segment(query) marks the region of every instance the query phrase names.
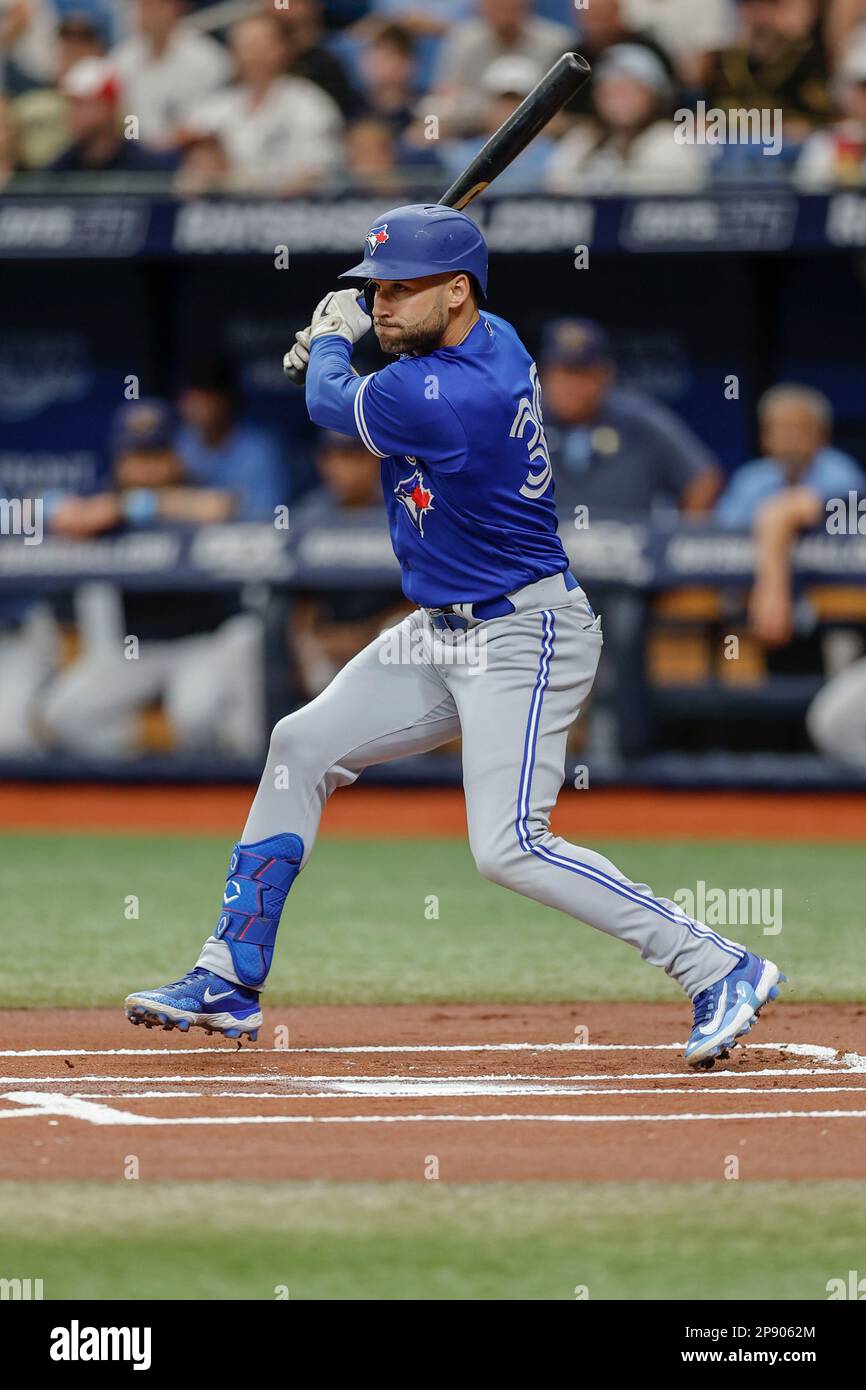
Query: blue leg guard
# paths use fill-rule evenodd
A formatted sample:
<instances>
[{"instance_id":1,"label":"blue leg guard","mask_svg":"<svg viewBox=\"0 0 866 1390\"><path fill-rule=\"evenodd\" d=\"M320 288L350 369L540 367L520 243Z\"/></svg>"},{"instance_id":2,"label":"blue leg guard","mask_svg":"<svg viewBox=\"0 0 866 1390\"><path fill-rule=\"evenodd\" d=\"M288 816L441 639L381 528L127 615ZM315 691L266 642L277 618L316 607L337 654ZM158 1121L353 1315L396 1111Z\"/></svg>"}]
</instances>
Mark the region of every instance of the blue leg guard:
<instances>
[{"instance_id":1,"label":"blue leg guard","mask_svg":"<svg viewBox=\"0 0 866 1390\"><path fill-rule=\"evenodd\" d=\"M302 838L293 834L281 834L249 845L237 844L232 851L223 899L223 913L214 930L214 936L225 941L229 948L234 968L240 980L251 988L262 989L270 969L279 921L286 896L300 869L304 848Z\"/></svg>"}]
</instances>

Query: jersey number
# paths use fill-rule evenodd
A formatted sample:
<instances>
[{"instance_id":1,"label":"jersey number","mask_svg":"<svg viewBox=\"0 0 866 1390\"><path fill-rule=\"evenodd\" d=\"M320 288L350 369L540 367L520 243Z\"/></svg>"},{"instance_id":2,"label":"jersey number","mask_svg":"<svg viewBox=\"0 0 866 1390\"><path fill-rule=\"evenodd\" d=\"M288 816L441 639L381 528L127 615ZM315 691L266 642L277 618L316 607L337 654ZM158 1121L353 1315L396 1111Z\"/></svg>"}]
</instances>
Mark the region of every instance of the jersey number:
<instances>
[{"instance_id":1,"label":"jersey number","mask_svg":"<svg viewBox=\"0 0 866 1390\"><path fill-rule=\"evenodd\" d=\"M527 443L530 471L526 480L519 490L521 495L530 499L538 499L547 489L552 479L552 470L542 420L541 391L537 368L534 362L530 370L530 379L532 386L532 401L527 397L521 397L510 431L510 437L524 438L528 434Z\"/></svg>"}]
</instances>

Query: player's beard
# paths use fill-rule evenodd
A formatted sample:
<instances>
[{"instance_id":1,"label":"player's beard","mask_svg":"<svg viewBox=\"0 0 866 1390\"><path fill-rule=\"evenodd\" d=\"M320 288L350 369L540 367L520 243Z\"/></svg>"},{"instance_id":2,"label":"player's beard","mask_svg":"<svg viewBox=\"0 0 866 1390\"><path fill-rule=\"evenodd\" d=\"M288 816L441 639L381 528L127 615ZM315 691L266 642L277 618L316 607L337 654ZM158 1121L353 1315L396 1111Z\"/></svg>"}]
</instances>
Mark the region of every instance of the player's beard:
<instances>
[{"instance_id":1,"label":"player's beard","mask_svg":"<svg viewBox=\"0 0 866 1390\"><path fill-rule=\"evenodd\" d=\"M388 332L381 336L377 326L376 333L381 350L390 355L424 355L437 349L448 325L448 312L443 306L434 306L425 319L397 333Z\"/></svg>"}]
</instances>

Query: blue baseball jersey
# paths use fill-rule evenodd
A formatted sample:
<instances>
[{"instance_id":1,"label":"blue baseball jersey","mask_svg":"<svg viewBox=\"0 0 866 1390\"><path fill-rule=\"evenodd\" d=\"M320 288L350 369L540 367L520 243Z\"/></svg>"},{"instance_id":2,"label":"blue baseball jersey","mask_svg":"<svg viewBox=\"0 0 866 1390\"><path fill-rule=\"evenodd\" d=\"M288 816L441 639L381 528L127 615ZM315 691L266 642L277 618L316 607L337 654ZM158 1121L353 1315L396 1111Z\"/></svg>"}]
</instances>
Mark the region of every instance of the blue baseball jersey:
<instances>
[{"instance_id":1,"label":"blue baseball jersey","mask_svg":"<svg viewBox=\"0 0 866 1390\"><path fill-rule=\"evenodd\" d=\"M351 347L343 337L329 336L313 341L305 396L310 417L316 425L358 437L381 461L382 484L393 548L401 566L404 594L425 608L495 598L569 567L558 533L551 466L544 433L538 370L510 323L484 312L461 344L418 356L404 355L368 377L353 374L350 363Z\"/></svg>"}]
</instances>

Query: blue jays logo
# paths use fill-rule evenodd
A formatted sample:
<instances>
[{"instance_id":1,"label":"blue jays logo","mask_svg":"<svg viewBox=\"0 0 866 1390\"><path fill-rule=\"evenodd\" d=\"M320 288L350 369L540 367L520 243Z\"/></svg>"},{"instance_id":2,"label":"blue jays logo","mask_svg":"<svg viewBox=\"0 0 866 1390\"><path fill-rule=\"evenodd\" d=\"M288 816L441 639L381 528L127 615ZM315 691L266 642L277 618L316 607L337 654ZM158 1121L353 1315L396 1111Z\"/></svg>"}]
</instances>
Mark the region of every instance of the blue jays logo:
<instances>
[{"instance_id":1,"label":"blue jays logo","mask_svg":"<svg viewBox=\"0 0 866 1390\"><path fill-rule=\"evenodd\" d=\"M400 480L394 490L394 495L403 506L413 524L423 538L425 520L428 512L433 509L434 494L426 484L420 469L416 468L407 478ZM414 462L414 458L407 461Z\"/></svg>"},{"instance_id":2,"label":"blue jays logo","mask_svg":"<svg viewBox=\"0 0 866 1390\"><path fill-rule=\"evenodd\" d=\"M366 241L370 249L370 255L374 254L377 248L389 239L389 235L387 231L387 224L383 224L379 226L371 228L366 237Z\"/></svg>"}]
</instances>

